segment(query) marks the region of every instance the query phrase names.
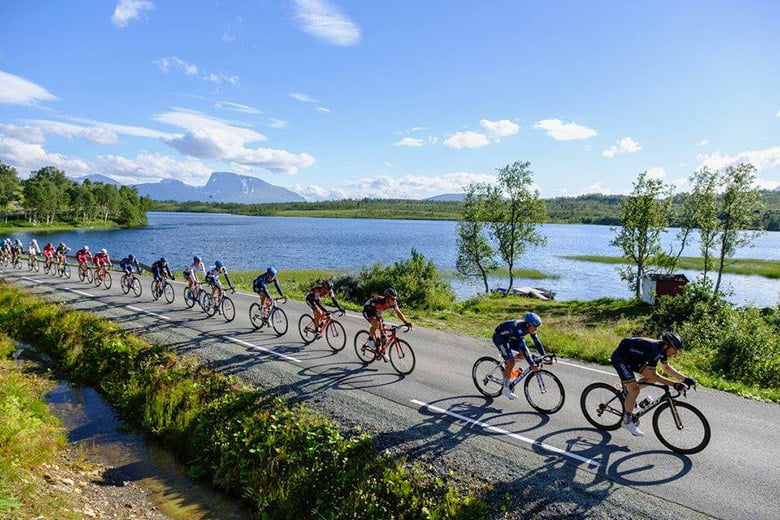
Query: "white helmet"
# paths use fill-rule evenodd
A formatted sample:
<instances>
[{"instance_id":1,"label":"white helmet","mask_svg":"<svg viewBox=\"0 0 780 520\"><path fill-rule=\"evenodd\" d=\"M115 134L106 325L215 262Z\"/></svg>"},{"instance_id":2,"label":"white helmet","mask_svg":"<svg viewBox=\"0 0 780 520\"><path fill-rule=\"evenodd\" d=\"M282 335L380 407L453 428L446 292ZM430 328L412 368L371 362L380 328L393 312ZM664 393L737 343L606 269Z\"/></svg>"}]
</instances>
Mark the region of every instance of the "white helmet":
<instances>
[{"instance_id":1,"label":"white helmet","mask_svg":"<svg viewBox=\"0 0 780 520\"><path fill-rule=\"evenodd\" d=\"M34 237L31 241L31 243L37 245L37 241Z\"/></svg>"},{"instance_id":2,"label":"white helmet","mask_svg":"<svg viewBox=\"0 0 780 520\"><path fill-rule=\"evenodd\" d=\"M107 254L107 250L104 248L99 251L103 254Z\"/></svg>"},{"instance_id":3,"label":"white helmet","mask_svg":"<svg viewBox=\"0 0 780 520\"><path fill-rule=\"evenodd\" d=\"M86 251L89 251L89 246L85 245L84 247L83 245L83 249Z\"/></svg>"}]
</instances>

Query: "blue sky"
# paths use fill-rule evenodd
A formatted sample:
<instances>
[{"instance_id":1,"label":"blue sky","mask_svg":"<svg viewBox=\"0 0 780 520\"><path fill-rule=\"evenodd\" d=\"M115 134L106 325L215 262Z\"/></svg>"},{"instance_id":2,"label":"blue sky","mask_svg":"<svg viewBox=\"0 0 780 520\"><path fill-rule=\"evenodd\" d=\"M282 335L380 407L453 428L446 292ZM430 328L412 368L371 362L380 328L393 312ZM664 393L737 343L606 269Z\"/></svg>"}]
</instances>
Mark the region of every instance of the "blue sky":
<instances>
[{"instance_id":1,"label":"blue sky","mask_svg":"<svg viewBox=\"0 0 780 520\"><path fill-rule=\"evenodd\" d=\"M780 1L551 1L547 2L440 0L413 1L315 0L75 0L63 1L0 2L0 161L15 166L24 178L33 170L52 163L73 177L99 172L126 183L151 182L167 177L202 186L212 171L234 171L292 189L309 199L353 197L424 197L456 191L468 183L493 181L496 169L517 160L531 161L536 186L544 197L590 193L626 193L643 170L685 190L686 177L703 165L719 168L745 161L757 166L760 188L780 187Z\"/></svg>"}]
</instances>

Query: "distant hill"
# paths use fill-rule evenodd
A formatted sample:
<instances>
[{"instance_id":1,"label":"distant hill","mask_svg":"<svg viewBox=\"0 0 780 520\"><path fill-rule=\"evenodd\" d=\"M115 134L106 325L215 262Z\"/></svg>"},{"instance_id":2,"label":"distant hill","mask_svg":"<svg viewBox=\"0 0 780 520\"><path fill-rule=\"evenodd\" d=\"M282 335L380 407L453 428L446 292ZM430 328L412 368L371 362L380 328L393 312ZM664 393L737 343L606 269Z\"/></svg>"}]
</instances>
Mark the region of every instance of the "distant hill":
<instances>
[{"instance_id":1,"label":"distant hill","mask_svg":"<svg viewBox=\"0 0 780 520\"><path fill-rule=\"evenodd\" d=\"M254 177L244 176L229 172L213 172L206 185L201 187L189 185L181 181L173 179L165 179L156 183L146 183L135 185L140 195L149 197L153 200L170 200L180 202L194 201L203 202L247 203L245 204L280 202L298 202L306 200L299 195L285 188L273 185Z\"/></svg>"},{"instance_id":2,"label":"distant hill","mask_svg":"<svg viewBox=\"0 0 780 520\"><path fill-rule=\"evenodd\" d=\"M93 183L100 183L121 186L121 183L107 176L100 174L91 174L86 176L76 177L72 178L73 181L83 184L84 180L88 180Z\"/></svg>"},{"instance_id":3,"label":"distant hill","mask_svg":"<svg viewBox=\"0 0 780 520\"><path fill-rule=\"evenodd\" d=\"M438 201L451 202L459 202L463 201L465 197L465 193L450 193L446 194L442 194L423 199L429 201L435 201L440 202Z\"/></svg>"}]
</instances>

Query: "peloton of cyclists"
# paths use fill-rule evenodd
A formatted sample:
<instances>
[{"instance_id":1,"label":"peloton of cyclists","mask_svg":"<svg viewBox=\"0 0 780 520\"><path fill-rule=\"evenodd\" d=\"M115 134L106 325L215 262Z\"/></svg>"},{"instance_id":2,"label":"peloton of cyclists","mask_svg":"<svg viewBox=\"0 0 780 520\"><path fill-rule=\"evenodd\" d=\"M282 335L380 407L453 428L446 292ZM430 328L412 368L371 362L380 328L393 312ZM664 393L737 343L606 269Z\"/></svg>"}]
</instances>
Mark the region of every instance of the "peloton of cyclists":
<instances>
[{"instance_id":1,"label":"peloton of cyclists","mask_svg":"<svg viewBox=\"0 0 780 520\"><path fill-rule=\"evenodd\" d=\"M541 318L533 312L527 312L522 319L515 319L504 321L495 328L492 340L504 360L505 366L503 373L503 384L502 395L511 400L518 399L517 395L513 393L509 387L512 373L515 363L515 352L521 353L533 371L539 370L530 354L525 338L529 334L541 356L546 356L544 348L537 335L537 331L542 323Z\"/></svg>"},{"instance_id":2,"label":"peloton of cyclists","mask_svg":"<svg viewBox=\"0 0 780 520\"><path fill-rule=\"evenodd\" d=\"M224 294L224 290L219 278L223 274L230 290L235 291L224 264L221 260L217 260L215 263L213 268L206 273L205 280L211 286L211 294L214 299L214 303L218 311L221 312L220 303Z\"/></svg>"},{"instance_id":3,"label":"peloton of cyclists","mask_svg":"<svg viewBox=\"0 0 780 520\"><path fill-rule=\"evenodd\" d=\"M311 288L307 293L305 298L308 306L313 310L314 316L314 324L317 331L314 338L318 340L321 336L320 326L324 317L329 312L321 302L321 298L327 296L331 299L333 304L337 307L341 314L343 315L345 311L338 302L335 296L331 282L328 280L324 280Z\"/></svg>"},{"instance_id":4,"label":"peloton of cyclists","mask_svg":"<svg viewBox=\"0 0 780 520\"><path fill-rule=\"evenodd\" d=\"M270 310L272 299L267 287L269 283L273 282L277 291L286 303L287 298L284 294L277 279L277 271L274 267L269 266L266 271L253 280L253 291L260 295L263 319L267 319Z\"/></svg>"},{"instance_id":5,"label":"peloton of cyclists","mask_svg":"<svg viewBox=\"0 0 780 520\"><path fill-rule=\"evenodd\" d=\"M175 281L175 276L171 273L166 257L162 257L150 266L154 278L153 282L154 290L158 295L161 290L161 285L163 281L163 277L166 276Z\"/></svg>"},{"instance_id":6,"label":"peloton of cyclists","mask_svg":"<svg viewBox=\"0 0 780 520\"><path fill-rule=\"evenodd\" d=\"M383 323L383 310L393 309L398 317L406 326L411 327L411 323L405 318L398 305L397 298L397 292L392 288L387 288L382 295L372 297L365 302L362 313L365 319L370 323L369 336L369 346L372 348L378 348L378 346L384 346L386 339L385 331ZM379 332L379 337L377 337L377 329Z\"/></svg>"}]
</instances>

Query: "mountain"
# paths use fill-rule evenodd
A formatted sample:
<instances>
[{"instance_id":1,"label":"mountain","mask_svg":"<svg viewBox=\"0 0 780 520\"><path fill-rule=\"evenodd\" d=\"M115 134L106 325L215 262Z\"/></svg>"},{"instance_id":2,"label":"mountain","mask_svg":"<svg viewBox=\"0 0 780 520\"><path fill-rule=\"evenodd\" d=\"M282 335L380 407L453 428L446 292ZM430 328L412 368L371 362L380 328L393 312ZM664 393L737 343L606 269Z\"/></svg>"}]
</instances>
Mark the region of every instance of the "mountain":
<instances>
[{"instance_id":1,"label":"mountain","mask_svg":"<svg viewBox=\"0 0 780 520\"><path fill-rule=\"evenodd\" d=\"M201 187L193 186L174 179L165 179L156 183L146 183L135 185L140 195L149 197L154 200L171 200L179 202L193 201L210 202L260 203L273 202L294 202L305 201L303 197L285 188L273 185L254 177L244 176L229 172L213 172L206 185Z\"/></svg>"},{"instance_id":2,"label":"mountain","mask_svg":"<svg viewBox=\"0 0 780 520\"><path fill-rule=\"evenodd\" d=\"M427 198L426 201L451 202L453 201L458 202L463 201L465 197L465 193L450 193L446 194L443 194Z\"/></svg>"},{"instance_id":3,"label":"mountain","mask_svg":"<svg viewBox=\"0 0 780 520\"><path fill-rule=\"evenodd\" d=\"M119 186L123 185L121 183L107 176L100 174L91 174L86 176L78 177L73 177L72 180L79 183L83 183L86 179L93 183L98 183L109 184Z\"/></svg>"}]
</instances>

